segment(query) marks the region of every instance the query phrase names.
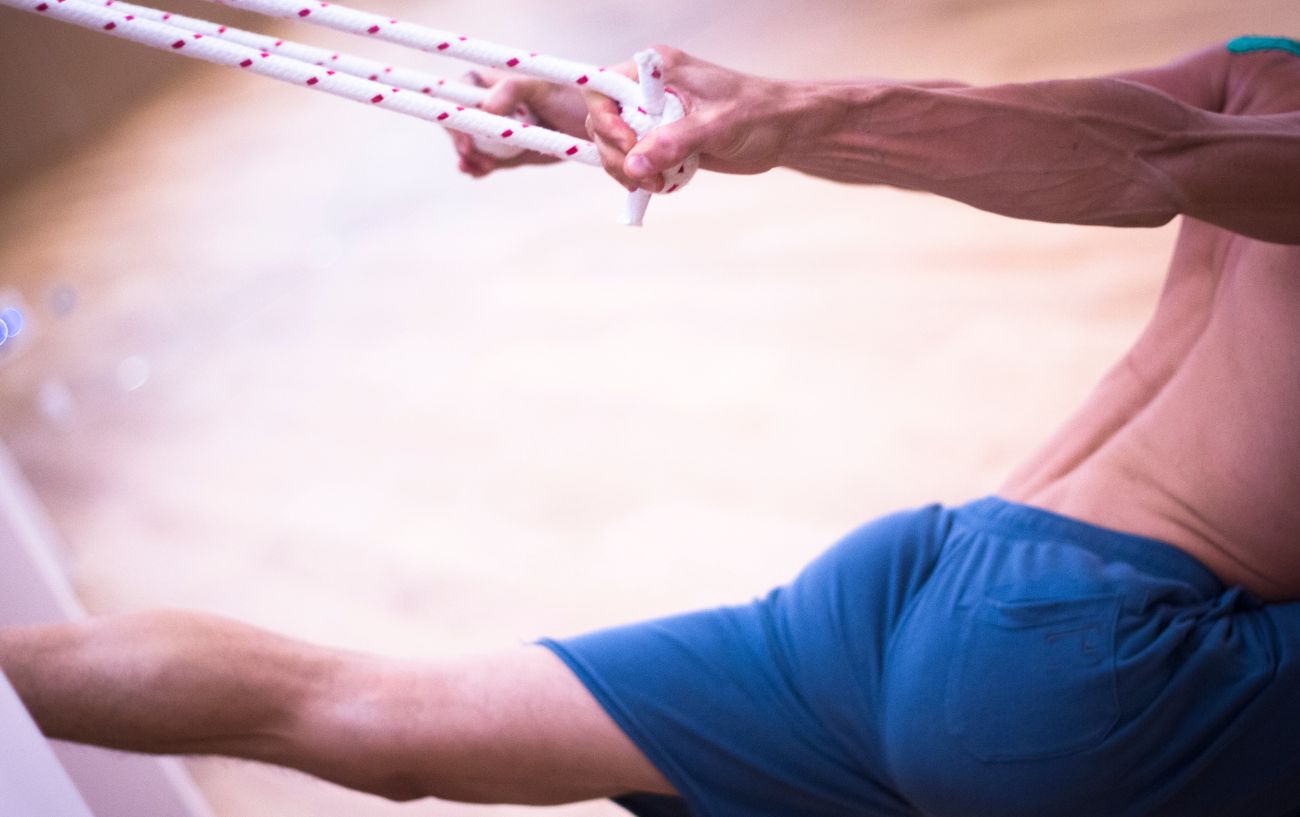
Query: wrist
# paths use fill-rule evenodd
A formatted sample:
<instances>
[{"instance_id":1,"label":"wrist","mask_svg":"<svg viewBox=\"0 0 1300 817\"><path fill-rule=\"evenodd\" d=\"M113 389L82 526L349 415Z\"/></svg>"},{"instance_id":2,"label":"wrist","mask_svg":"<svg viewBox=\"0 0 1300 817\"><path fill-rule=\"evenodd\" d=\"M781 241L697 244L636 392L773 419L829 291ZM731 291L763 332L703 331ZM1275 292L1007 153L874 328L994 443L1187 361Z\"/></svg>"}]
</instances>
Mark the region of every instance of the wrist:
<instances>
[{"instance_id":1,"label":"wrist","mask_svg":"<svg viewBox=\"0 0 1300 817\"><path fill-rule=\"evenodd\" d=\"M779 161L780 166L802 171L812 164L816 164L819 156L833 150L839 136L852 127L853 121L861 119L876 95L874 87L825 83L798 82L785 83L783 109L788 125Z\"/></svg>"},{"instance_id":2,"label":"wrist","mask_svg":"<svg viewBox=\"0 0 1300 817\"><path fill-rule=\"evenodd\" d=\"M904 87L886 80L848 83L804 83L795 91L796 111L781 159L782 166L807 174L846 182L868 184L889 183L881 174L884 169L883 156L888 144L888 122L899 114L893 108L897 106L895 91Z\"/></svg>"}]
</instances>

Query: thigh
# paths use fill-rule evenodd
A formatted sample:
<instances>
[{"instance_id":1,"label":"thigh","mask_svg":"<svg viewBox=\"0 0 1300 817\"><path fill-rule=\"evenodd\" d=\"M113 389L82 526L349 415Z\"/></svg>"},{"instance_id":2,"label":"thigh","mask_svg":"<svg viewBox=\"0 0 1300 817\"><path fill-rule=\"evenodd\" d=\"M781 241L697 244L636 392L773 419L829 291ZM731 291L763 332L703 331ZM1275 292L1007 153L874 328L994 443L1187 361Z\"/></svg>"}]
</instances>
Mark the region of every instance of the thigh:
<instances>
[{"instance_id":1,"label":"thigh","mask_svg":"<svg viewBox=\"0 0 1300 817\"><path fill-rule=\"evenodd\" d=\"M692 814L711 817L813 817L912 814L910 807L897 796L889 779L880 729L882 660L892 629L923 584L942 548L946 514L934 507L885 517L852 533L808 566L794 581L749 604L725 607L623 626L545 644L565 659L625 731L674 785Z\"/></svg>"}]
</instances>

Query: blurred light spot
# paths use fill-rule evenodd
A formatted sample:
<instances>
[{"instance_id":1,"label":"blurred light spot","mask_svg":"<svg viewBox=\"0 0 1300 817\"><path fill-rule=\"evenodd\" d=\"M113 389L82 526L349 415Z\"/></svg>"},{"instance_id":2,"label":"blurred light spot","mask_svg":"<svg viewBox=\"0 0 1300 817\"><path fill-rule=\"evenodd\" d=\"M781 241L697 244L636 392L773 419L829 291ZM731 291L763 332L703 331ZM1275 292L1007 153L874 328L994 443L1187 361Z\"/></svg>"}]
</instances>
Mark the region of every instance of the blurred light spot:
<instances>
[{"instance_id":1,"label":"blurred light spot","mask_svg":"<svg viewBox=\"0 0 1300 817\"><path fill-rule=\"evenodd\" d=\"M71 416L75 407L70 390L63 382L55 380L45 380L40 386L38 396L40 410L48 419L61 423L67 421Z\"/></svg>"},{"instance_id":2,"label":"blurred light spot","mask_svg":"<svg viewBox=\"0 0 1300 817\"><path fill-rule=\"evenodd\" d=\"M150 375L150 366L146 360L138 356L133 356L123 359L117 366L117 379L119 387L124 391L129 392L137 390L146 384Z\"/></svg>"},{"instance_id":3,"label":"blurred light spot","mask_svg":"<svg viewBox=\"0 0 1300 817\"><path fill-rule=\"evenodd\" d=\"M53 312L56 316L65 317L73 311L77 304L77 292L72 286L64 284L54 287L50 295L50 305Z\"/></svg>"},{"instance_id":4,"label":"blurred light spot","mask_svg":"<svg viewBox=\"0 0 1300 817\"><path fill-rule=\"evenodd\" d=\"M7 326L4 322L0 321L0 346L3 346L5 342L8 338L9 334Z\"/></svg>"},{"instance_id":5,"label":"blurred light spot","mask_svg":"<svg viewBox=\"0 0 1300 817\"><path fill-rule=\"evenodd\" d=\"M0 323L4 324L7 330L6 337L15 337L19 335L24 327L25 323L22 313L16 308L10 307L0 311Z\"/></svg>"}]
</instances>

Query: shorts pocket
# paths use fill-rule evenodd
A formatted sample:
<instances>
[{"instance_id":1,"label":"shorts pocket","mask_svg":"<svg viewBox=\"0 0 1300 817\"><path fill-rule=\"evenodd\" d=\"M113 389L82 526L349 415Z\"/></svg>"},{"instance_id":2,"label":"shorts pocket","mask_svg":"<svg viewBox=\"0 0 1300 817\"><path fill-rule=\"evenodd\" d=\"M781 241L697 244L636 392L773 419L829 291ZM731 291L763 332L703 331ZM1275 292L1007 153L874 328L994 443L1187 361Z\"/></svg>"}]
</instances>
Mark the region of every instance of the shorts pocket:
<instances>
[{"instance_id":1,"label":"shorts pocket","mask_svg":"<svg viewBox=\"0 0 1300 817\"><path fill-rule=\"evenodd\" d=\"M1094 747L1104 739L1118 720L1115 661L1115 631L1120 601L1119 596L1095 596L1065 600L1032 600L1006 601L985 597L968 609L948 678L945 705L948 730L977 758L992 762L1042 759L1068 755Z\"/></svg>"}]
</instances>

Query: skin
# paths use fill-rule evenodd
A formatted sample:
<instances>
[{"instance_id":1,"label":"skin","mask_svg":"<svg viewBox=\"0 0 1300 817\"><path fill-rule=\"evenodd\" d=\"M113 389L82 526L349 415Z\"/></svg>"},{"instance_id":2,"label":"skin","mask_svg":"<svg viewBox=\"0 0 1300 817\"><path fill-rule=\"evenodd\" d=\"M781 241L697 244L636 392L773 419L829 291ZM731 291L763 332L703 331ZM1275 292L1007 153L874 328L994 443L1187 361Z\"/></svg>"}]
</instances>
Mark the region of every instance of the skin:
<instances>
[{"instance_id":1,"label":"skin","mask_svg":"<svg viewBox=\"0 0 1300 817\"><path fill-rule=\"evenodd\" d=\"M477 656L415 661L352 653L300 642L218 617L178 611L157 611L64 624L0 630L0 666L46 736L150 754L212 754L244 758L293 768L348 787L398 801L432 797L475 803L559 804L638 791L669 793L673 790L562 663L546 649L533 646Z\"/></svg>"},{"instance_id":2,"label":"skin","mask_svg":"<svg viewBox=\"0 0 1300 817\"><path fill-rule=\"evenodd\" d=\"M596 140L609 174L624 186L659 189L663 170L698 152L705 170L757 174L780 165L836 181L925 190L1012 217L1085 224L1148 226L1184 218L1158 308L1145 332L1062 429L1001 488L1002 496L1109 527L1162 539L1192 554L1225 580L1272 600L1300 600L1300 369L1300 184L1300 59L1280 52L1230 55L1219 45L1166 67L1113 77L975 88L949 82L789 83L743 75L662 46L667 81L685 102L688 116L637 143L610 101L524 79L482 76L492 90L484 109L504 113L526 103L545 125ZM297 642L237 623L188 613L156 612L77 623L0 631L0 664L47 735L141 752L223 754L289 766L347 786L399 800L430 796L474 802L559 803L639 791L672 794L673 790L558 659L538 646L465 659L414 662L348 653ZM468 138L453 136L463 172L476 176L544 159L529 154L504 162L477 152Z\"/></svg>"},{"instance_id":3,"label":"skin","mask_svg":"<svg viewBox=\"0 0 1300 817\"><path fill-rule=\"evenodd\" d=\"M952 82L908 83L873 81L832 85L784 82L743 75L662 46L668 82L687 105L687 117L655 131L639 144L610 100L589 94L587 129L600 148L606 169L618 182L660 190L661 171L698 152L704 168L727 173L758 173L780 166L840 182L888 185L943 195L995 213L1040 221L1119 226L1156 226L1184 217L1158 308L1141 338L1104 378L1078 413L1001 487L1001 496L1112 528L1163 540L1192 554L1225 581L1273 601L1300 599L1300 383L1296 365L1300 331L1300 59L1280 51L1232 55L1220 44L1167 66L1109 77L975 88ZM462 140L457 147L483 175L496 169ZM531 80L497 85L504 95L527 94Z\"/></svg>"}]
</instances>

